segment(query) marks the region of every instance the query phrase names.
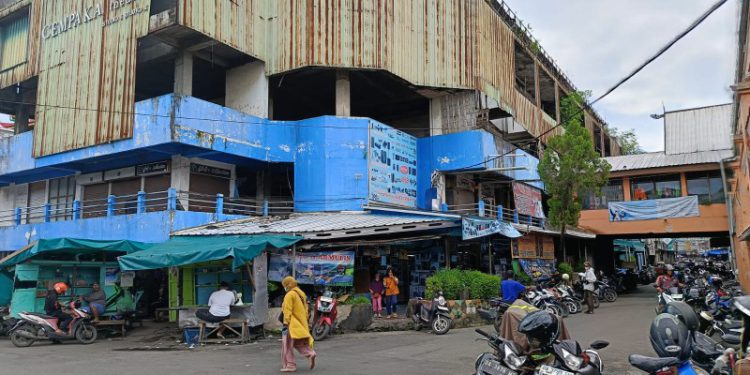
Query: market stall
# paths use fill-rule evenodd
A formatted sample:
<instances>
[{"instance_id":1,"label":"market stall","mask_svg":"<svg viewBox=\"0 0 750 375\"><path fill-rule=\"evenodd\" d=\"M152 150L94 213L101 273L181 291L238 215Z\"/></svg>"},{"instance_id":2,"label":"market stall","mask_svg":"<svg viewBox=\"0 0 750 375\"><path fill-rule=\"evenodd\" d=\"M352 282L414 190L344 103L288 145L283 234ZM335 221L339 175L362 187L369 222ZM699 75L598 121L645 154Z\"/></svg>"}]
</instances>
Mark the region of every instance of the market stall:
<instances>
[{"instance_id":1,"label":"market stall","mask_svg":"<svg viewBox=\"0 0 750 375\"><path fill-rule=\"evenodd\" d=\"M250 326L262 325L267 317L268 303L267 278L267 262L266 249L280 249L289 247L299 241L302 237L282 235L244 235L242 236L175 236L166 242L155 245L144 251L119 257L118 262L123 271L133 271L164 268L169 268L169 299L170 321L177 321L180 327L195 326L197 322L194 313L199 308L205 306L211 293L216 290L219 282L227 280L235 291L243 293L243 304L232 308L232 317L242 318L248 321Z\"/></svg>"}]
</instances>

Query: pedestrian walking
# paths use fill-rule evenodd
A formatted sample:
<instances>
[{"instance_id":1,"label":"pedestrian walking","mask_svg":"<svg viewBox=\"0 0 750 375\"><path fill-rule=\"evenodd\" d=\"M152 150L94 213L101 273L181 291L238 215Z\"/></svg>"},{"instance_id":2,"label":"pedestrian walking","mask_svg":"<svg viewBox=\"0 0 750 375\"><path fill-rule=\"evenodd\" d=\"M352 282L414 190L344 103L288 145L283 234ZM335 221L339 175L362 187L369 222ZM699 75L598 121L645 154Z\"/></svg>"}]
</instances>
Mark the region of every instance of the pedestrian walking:
<instances>
[{"instance_id":1,"label":"pedestrian walking","mask_svg":"<svg viewBox=\"0 0 750 375\"><path fill-rule=\"evenodd\" d=\"M282 365L281 372L296 372L296 364L293 351L294 348L302 355L308 358L310 370L315 367L316 353L312 348L313 344L313 339L309 329L308 318L308 305L306 295L297 285L297 281L292 276L288 276L282 280L282 285L286 293L282 305L283 322L282 337Z\"/></svg>"},{"instance_id":2,"label":"pedestrian walking","mask_svg":"<svg viewBox=\"0 0 750 375\"><path fill-rule=\"evenodd\" d=\"M374 317L378 318L382 318L382 312L384 284L383 280L381 280L380 273L376 272L373 280L370 284L370 290L372 301L373 313Z\"/></svg>"},{"instance_id":3,"label":"pedestrian walking","mask_svg":"<svg viewBox=\"0 0 750 375\"><path fill-rule=\"evenodd\" d=\"M397 318L398 316L396 310L397 301L399 293L398 283L399 281L397 277L395 277L392 268L388 268L387 272L387 276L384 278L385 296L386 309L387 317L392 318Z\"/></svg>"},{"instance_id":4,"label":"pedestrian walking","mask_svg":"<svg viewBox=\"0 0 750 375\"><path fill-rule=\"evenodd\" d=\"M587 309L586 314L594 314L594 300L593 302L595 287L595 283L597 279L593 268L588 261L584 263L585 272L583 276L583 284L585 299L587 305Z\"/></svg>"}]
</instances>

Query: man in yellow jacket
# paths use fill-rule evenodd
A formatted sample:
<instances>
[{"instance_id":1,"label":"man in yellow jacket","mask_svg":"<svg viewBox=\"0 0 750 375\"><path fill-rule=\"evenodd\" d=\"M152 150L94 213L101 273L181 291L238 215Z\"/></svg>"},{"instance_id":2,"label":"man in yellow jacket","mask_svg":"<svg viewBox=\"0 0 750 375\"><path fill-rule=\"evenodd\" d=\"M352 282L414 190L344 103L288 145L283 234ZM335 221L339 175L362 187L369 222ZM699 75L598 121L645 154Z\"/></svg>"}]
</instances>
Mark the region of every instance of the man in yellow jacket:
<instances>
[{"instance_id":1,"label":"man in yellow jacket","mask_svg":"<svg viewBox=\"0 0 750 375\"><path fill-rule=\"evenodd\" d=\"M315 367L316 352L312 349L313 343L313 339L309 329L308 318L308 307L306 295L297 285L297 281L292 276L288 276L282 280L282 285L286 292L282 305L283 321L284 326L282 330L282 365L281 372L296 372L296 364L293 351L293 348L308 359L310 363L310 370Z\"/></svg>"}]
</instances>

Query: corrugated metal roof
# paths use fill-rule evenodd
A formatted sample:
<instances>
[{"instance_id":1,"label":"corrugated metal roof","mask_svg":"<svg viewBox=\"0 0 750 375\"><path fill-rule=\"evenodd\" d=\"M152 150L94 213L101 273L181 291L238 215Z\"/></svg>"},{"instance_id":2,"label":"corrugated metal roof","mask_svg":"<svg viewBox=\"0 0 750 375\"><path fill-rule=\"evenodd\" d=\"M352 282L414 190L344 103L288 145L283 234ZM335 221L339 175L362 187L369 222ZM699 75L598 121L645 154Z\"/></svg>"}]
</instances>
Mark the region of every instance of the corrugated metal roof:
<instances>
[{"instance_id":1,"label":"corrugated metal roof","mask_svg":"<svg viewBox=\"0 0 750 375\"><path fill-rule=\"evenodd\" d=\"M611 172L630 170L635 170L675 166L713 163L717 163L721 160L734 156L733 150L720 150L716 151L705 151L670 155L660 152L610 157L604 158L612 167Z\"/></svg>"},{"instance_id":2,"label":"corrugated metal roof","mask_svg":"<svg viewBox=\"0 0 750 375\"><path fill-rule=\"evenodd\" d=\"M457 219L446 217L383 213L361 212L338 212L334 213L316 213L294 214L287 219L275 218L253 218L236 220L192 228L176 232L175 235L235 235L269 233L286 234L300 234L325 232L393 226L446 221L453 222Z\"/></svg>"},{"instance_id":3,"label":"corrugated metal roof","mask_svg":"<svg viewBox=\"0 0 750 375\"><path fill-rule=\"evenodd\" d=\"M665 153L669 155L674 154L683 154L701 151L720 150L732 149L732 104L725 104L713 106L675 111L665 113Z\"/></svg>"}]
</instances>

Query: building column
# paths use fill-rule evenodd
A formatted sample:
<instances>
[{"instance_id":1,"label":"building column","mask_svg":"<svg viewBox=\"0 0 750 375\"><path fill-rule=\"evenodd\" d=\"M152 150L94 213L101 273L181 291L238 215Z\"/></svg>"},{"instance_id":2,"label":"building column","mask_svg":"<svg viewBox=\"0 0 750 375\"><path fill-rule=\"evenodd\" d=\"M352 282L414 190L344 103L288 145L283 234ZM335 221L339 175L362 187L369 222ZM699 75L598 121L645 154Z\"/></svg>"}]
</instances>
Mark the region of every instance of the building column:
<instances>
[{"instance_id":1,"label":"building column","mask_svg":"<svg viewBox=\"0 0 750 375\"><path fill-rule=\"evenodd\" d=\"M336 70L335 95L335 116L350 117L351 115L351 89L349 72L345 70Z\"/></svg>"},{"instance_id":2,"label":"building column","mask_svg":"<svg viewBox=\"0 0 750 375\"><path fill-rule=\"evenodd\" d=\"M683 172L680 173L681 194L680 196L682 197L686 197L688 194L687 183L686 176L687 175Z\"/></svg>"},{"instance_id":3,"label":"building column","mask_svg":"<svg viewBox=\"0 0 750 375\"><path fill-rule=\"evenodd\" d=\"M269 80L265 73L265 64L261 61L257 61L226 71L225 106L260 118L269 118Z\"/></svg>"},{"instance_id":4,"label":"building column","mask_svg":"<svg viewBox=\"0 0 750 375\"><path fill-rule=\"evenodd\" d=\"M632 200L631 193L631 181L629 177L624 177L623 180L623 192L624 196L623 196L625 201L630 201Z\"/></svg>"},{"instance_id":5,"label":"building column","mask_svg":"<svg viewBox=\"0 0 750 375\"><path fill-rule=\"evenodd\" d=\"M440 135L443 134L442 107L443 101L443 97L436 97L429 100L429 116L430 136Z\"/></svg>"},{"instance_id":6,"label":"building column","mask_svg":"<svg viewBox=\"0 0 750 375\"><path fill-rule=\"evenodd\" d=\"M183 51L177 57L175 61L175 68L174 93L178 95L183 95L188 96L192 95L193 77L193 56L191 52Z\"/></svg>"}]
</instances>

